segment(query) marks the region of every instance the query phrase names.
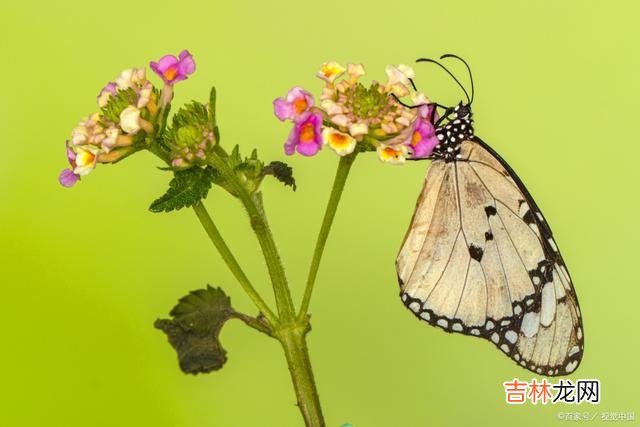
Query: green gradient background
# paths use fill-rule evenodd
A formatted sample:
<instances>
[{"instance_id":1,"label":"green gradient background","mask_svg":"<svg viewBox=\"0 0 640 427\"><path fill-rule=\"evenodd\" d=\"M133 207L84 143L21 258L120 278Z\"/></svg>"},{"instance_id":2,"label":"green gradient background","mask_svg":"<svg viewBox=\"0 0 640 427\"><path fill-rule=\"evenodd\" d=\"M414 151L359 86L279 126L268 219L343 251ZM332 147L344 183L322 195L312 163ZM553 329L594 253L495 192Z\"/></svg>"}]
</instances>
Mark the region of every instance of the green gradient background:
<instances>
[{"instance_id":1,"label":"green gradient background","mask_svg":"<svg viewBox=\"0 0 640 427\"><path fill-rule=\"evenodd\" d=\"M284 360L277 343L233 321L222 332L230 360L221 372L196 377L183 375L163 335L151 327L156 317L165 316L180 295L209 283L223 285L237 308L254 314L252 306L215 253L191 210L159 215L146 211L150 201L165 190L168 177L154 168L159 161L144 153L116 166L102 166L73 190L62 189L55 179L65 165L64 141L78 119L95 109L95 93L121 70L187 47L194 55L199 71L177 87L176 105L194 98L205 101L211 83L218 87L220 123L224 144L259 148L262 158L283 160L282 142L290 129L272 116L271 100L298 83L318 93L322 84L313 74L321 61L365 62L370 78L384 79L384 65L453 51L469 59L478 83L474 108L478 134L500 152L520 174L550 221L576 284L585 322L587 353L574 378L600 378L603 402L598 406L506 406L501 382L513 378L532 378L487 342L445 333L419 322L400 304L393 263L428 166L423 162L400 167L380 164L374 155L362 156L353 168L321 268L314 301L310 348L328 425L380 426L563 425L555 419L557 411L638 411L637 372L638 279L631 270L638 265L638 167L637 104L639 84L637 5L632 2L473 2L469 1L343 2L199 2L187 0L164 6L152 1L103 3L21 1L4 4L0 40L2 51L0 111L0 281L0 426L296 426L301 424ZM298 300L337 160L328 150L315 158L290 157L300 188L294 193L271 181L264 184L266 207ZM268 294L265 267L239 205L220 191L214 191L206 202L253 282ZM457 102L461 93L435 68L419 64L417 83L428 94L443 104Z\"/></svg>"}]
</instances>

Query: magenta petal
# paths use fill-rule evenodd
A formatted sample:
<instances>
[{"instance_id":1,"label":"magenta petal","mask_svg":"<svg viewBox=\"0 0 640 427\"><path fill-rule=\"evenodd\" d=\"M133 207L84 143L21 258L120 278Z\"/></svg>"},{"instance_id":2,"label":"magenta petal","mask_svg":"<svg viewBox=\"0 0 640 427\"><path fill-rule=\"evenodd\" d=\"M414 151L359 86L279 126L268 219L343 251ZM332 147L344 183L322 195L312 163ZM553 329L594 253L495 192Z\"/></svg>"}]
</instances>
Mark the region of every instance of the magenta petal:
<instances>
[{"instance_id":1,"label":"magenta petal","mask_svg":"<svg viewBox=\"0 0 640 427\"><path fill-rule=\"evenodd\" d=\"M183 50L179 55L179 63L178 68L179 74L186 76L192 74L195 70L195 63L191 54L187 50Z\"/></svg>"},{"instance_id":2,"label":"magenta petal","mask_svg":"<svg viewBox=\"0 0 640 427\"><path fill-rule=\"evenodd\" d=\"M312 156L316 154L320 149L321 145L316 143L307 143L303 144L298 144L296 147L297 152L305 156Z\"/></svg>"},{"instance_id":3,"label":"magenta petal","mask_svg":"<svg viewBox=\"0 0 640 427\"><path fill-rule=\"evenodd\" d=\"M157 68L161 71L164 72L171 67L176 65L179 61L178 60L175 56L171 55L165 55L159 60L157 64Z\"/></svg>"},{"instance_id":4,"label":"magenta petal","mask_svg":"<svg viewBox=\"0 0 640 427\"><path fill-rule=\"evenodd\" d=\"M293 107L290 102L288 102L282 98L278 98L273 101L274 113L278 119L282 121L293 118Z\"/></svg>"},{"instance_id":5,"label":"magenta petal","mask_svg":"<svg viewBox=\"0 0 640 427\"><path fill-rule=\"evenodd\" d=\"M421 106L418 110L418 115L428 121L432 120L431 119L431 115L434 114L433 120L435 121L439 118L439 114L437 112L437 108L434 113L434 109L436 108L434 104L426 104Z\"/></svg>"},{"instance_id":6,"label":"magenta petal","mask_svg":"<svg viewBox=\"0 0 640 427\"><path fill-rule=\"evenodd\" d=\"M415 123L412 131L406 141L405 144L411 149L413 158L419 158L428 157L433 151L433 150L438 143L438 141L435 135L435 128L433 124L426 119L418 118ZM416 132L420 134L420 141L415 145L412 144L413 136Z\"/></svg>"},{"instance_id":7,"label":"magenta petal","mask_svg":"<svg viewBox=\"0 0 640 427\"><path fill-rule=\"evenodd\" d=\"M316 154L321 149L322 143L322 136L321 132L322 122L322 115L319 113L308 113L310 112L300 115L300 119L295 121L292 129L284 146L285 152L287 155L291 155L295 151L306 156L311 156ZM311 140L301 141L302 132L308 132L308 127L310 124L313 128L313 134ZM303 137L308 138L308 134Z\"/></svg>"},{"instance_id":8,"label":"magenta petal","mask_svg":"<svg viewBox=\"0 0 640 427\"><path fill-rule=\"evenodd\" d=\"M294 126L291 131L289 135L287 140L284 145L284 151L286 155L290 155L294 154L295 150L296 141L298 136L298 132L297 131L296 126Z\"/></svg>"},{"instance_id":9,"label":"magenta petal","mask_svg":"<svg viewBox=\"0 0 640 427\"><path fill-rule=\"evenodd\" d=\"M63 186L68 188L73 186L80 178L80 176L76 174L70 169L65 169L60 173L59 178L59 183Z\"/></svg>"}]
</instances>

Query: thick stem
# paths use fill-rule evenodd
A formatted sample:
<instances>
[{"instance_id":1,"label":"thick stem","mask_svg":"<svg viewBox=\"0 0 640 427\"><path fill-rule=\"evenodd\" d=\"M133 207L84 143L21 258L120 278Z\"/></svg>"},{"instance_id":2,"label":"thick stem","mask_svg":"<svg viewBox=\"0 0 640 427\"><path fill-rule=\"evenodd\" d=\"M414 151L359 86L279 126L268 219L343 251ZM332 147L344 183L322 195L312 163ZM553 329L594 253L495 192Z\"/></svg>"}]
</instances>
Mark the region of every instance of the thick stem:
<instances>
[{"instance_id":1,"label":"thick stem","mask_svg":"<svg viewBox=\"0 0 640 427\"><path fill-rule=\"evenodd\" d=\"M325 423L321 409L319 397L315 384L308 350L305 337L306 331L306 326L295 326L297 327L284 329L277 332L277 337L281 343L286 357L288 366L294 386L298 406L305 422L306 427L324 427Z\"/></svg>"},{"instance_id":2,"label":"thick stem","mask_svg":"<svg viewBox=\"0 0 640 427\"><path fill-rule=\"evenodd\" d=\"M192 206L201 223L216 248L236 279L258 308L272 325L279 323L277 317L260 296L248 279L224 240L215 224L200 200Z\"/></svg>"},{"instance_id":3,"label":"thick stem","mask_svg":"<svg viewBox=\"0 0 640 427\"><path fill-rule=\"evenodd\" d=\"M325 212L323 220L314 251L303 298L297 320L301 321L306 318L317 274L326 243L346 181L353 163L357 155L356 150L352 154L342 157L337 168L331 193Z\"/></svg>"}]
</instances>

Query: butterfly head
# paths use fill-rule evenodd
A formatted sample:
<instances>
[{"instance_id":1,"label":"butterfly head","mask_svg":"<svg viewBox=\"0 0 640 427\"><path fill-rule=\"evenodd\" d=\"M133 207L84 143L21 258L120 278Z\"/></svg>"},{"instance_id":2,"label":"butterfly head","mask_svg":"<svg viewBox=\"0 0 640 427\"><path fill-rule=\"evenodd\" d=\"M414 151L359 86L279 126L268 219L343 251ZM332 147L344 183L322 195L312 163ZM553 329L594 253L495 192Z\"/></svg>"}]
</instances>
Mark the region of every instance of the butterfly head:
<instances>
[{"instance_id":1,"label":"butterfly head","mask_svg":"<svg viewBox=\"0 0 640 427\"><path fill-rule=\"evenodd\" d=\"M471 121L472 112L471 111L471 105L461 102L456 106L454 107L452 112L453 120L458 119L463 120L467 120Z\"/></svg>"}]
</instances>

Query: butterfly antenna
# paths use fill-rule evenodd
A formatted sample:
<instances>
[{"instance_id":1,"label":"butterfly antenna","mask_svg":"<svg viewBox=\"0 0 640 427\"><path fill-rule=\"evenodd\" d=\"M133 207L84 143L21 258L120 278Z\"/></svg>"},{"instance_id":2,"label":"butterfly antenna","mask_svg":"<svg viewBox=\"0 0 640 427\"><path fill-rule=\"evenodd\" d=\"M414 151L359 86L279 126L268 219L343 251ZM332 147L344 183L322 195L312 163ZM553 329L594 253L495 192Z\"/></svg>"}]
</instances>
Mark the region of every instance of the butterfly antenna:
<instances>
[{"instance_id":1,"label":"butterfly antenna","mask_svg":"<svg viewBox=\"0 0 640 427\"><path fill-rule=\"evenodd\" d=\"M470 67L466 61L462 58L454 54L445 54L440 57L440 59L451 58L453 58L457 59L462 62L465 66L467 68L471 85L471 98L470 105L473 101L475 92L474 87L474 83L472 73Z\"/></svg>"},{"instance_id":2,"label":"butterfly antenna","mask_svg":"<svg viewBox=\"0 0 640 427\"><path fill-rule=\"evenodd\" d=\"M443 65L439 62L435 60L428 58L421 58L416 60L416 62L428 62L433 63L437 65L450 75L459 86L461 88L465 95L469 104L471 103L471 99L467 91L458 79L454 76L452 72L450 71Z\"/></svg>"}]
</instances>

